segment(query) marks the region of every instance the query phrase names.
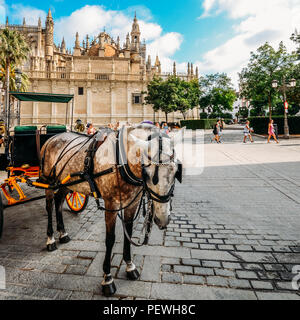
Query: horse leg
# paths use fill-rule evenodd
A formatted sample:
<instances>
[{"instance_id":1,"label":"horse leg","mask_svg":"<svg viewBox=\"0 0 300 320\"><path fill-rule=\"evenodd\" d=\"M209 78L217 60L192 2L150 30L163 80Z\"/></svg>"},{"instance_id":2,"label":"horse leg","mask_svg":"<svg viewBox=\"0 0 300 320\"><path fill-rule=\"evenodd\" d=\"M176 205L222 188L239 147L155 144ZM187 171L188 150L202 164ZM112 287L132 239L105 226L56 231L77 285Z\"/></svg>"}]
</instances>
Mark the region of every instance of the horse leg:
<instances>
[{"instance_id":1,"label":"horse leg","mask_svg":"<svg viewBox=\"0 0 300 320\"><path fill-rule=\"evenodd\" d=\"M48 220L47 235L48 237L46 245L47 245L47 249L49 252L53 251L57 249L55 239L53 235L54 234L53 230L52 221L53 203L54 195L54 191L52 190L46 190L46 208L48 215Z\"/></svg>"},{"instance_id":2,"label":"horse leg","mask_svg":"<svg viewBox=\"0 0 300 320\"><path fill-rule=\"evenodd\" d=\"M140 275L136 267L132 261L131 256L131 244L125 233L125 229L124 232L124 239L123 254L123 258L127 266L126 269L127 278L130 280L137 280L140 276ZM132 208L128 209L125 210L125 226L127 233L130 238L132 237L133 225L133 218L135 213L137 209L137 205Z\"/></svg>"},{"instance_id":3,"label":"horse leg","mask_svg":"<svg viewBox=\"0 0 300 320\"><path fill-rule=\"evenodd\" d=\"M62 244L68 243L71 240L67 233L65 231L62 212L62 207L65 200L66 195L68 194L68 190L65 188L61 188L55 195L55 203L56 215L57 227L57 231L60 233L59 242Z\"/></svg>"},{"instance_id":4,"label":"horse leg","mask_svg":"<svg viewBox=\"0 0 300 320\"><path fill-rule=\"evenodd\" d=\"M102 293L106 296L112 296L116 291L116 287L113 279L111 273L111 255L113 246L115 242L115 230L116 218L117 214L115 213L107 212L106 210L105 214L106 230L106 252L103 267L104 274L104 278L101 284L102 284ZM105 204L107 205L107 201ZM111 207L110 205L109 208Z\"/></svg>"}]
</instances>

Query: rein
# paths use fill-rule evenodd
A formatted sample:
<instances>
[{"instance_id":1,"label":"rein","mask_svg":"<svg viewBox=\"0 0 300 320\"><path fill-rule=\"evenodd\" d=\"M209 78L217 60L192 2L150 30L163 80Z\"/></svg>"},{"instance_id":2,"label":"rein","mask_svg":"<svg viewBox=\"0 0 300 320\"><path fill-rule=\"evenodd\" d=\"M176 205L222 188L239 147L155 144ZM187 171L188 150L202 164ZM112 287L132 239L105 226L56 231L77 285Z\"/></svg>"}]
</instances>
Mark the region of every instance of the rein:
<instances>
[{"instance_id":1,"label":"rein","mask_svg":"<svg viewBox=\"0 0 300 320\"><path fill-rule=\"evenodd\" d=\"M158 162L154 162L147 153L147 156L150 163L147 167L142 161L142 177L140 178L135 176L128 165L123 139L125 126L118 133L116 144L116 152L117 164L115 168L111 168L95 174L91 172L88 177L81 172L73 173L68 177L71 178L78 176L82 178L72 182L58 183L49 186L49 189L56 190L62 187L67 187L91 180L94 184L94 179L110 173L116 172L117 180L119 187L119 191L120 209L109 209L101 206L98 197L95 197L98 209L102 211L113 212L117 214L121 221L123 226L124 232L129 242L133 245L139 247L147 244L155 216L153 208L153 202L168 203L174 195L175 181L166 195L160 195L153 191L147 184L148 176L146 170L151 164L156 166L153 181L154 186L159 183L158 171L160 166L168 164L168 162L161 162L162 146L162 138L165 137L169 138L169 136L163 133L159 132L153 134L148 137L148 142L155 138L159 138L159 150L155 158L158 158ZM135 221L140 215L141 209L143 204L143 208L145 220L143 230L145 229L145 237L143 243L135 243L128 234L126 227L126 223L124 215L124 210L129 208L138 198L142 194L135 216L130 223ZM122 205L122 200L120 178L121 178L127 183L134 186L140 186L141 189L129 204L124 207ZM79 143L67 150L67 149L73 142L82 137L80 136L71 140L63 149L51 170L51 175L54 175L56 170L56 166L69 151L82 144L80 150L96 135L93 135L85 141ZM149 198L148 199L147 203L148 207L146 211L145 207L145 197ZM66 166L66 163L58 174L60 175ZM67 162L74 156L77 152L75 152ZM174 151L171 157L171 159L174 159ZM29 180L27 184L31 184Z\"/></svg>"}]
</instances>

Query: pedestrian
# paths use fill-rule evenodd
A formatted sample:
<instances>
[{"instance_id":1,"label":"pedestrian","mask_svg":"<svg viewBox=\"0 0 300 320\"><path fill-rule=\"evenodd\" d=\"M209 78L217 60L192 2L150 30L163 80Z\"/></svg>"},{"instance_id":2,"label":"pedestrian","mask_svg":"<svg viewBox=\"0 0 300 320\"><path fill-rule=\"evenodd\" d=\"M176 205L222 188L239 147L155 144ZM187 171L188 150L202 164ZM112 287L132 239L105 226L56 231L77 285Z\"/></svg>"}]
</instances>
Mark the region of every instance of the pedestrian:
<instances>
[{"instance_id":1,"label":"pedestrian","mask_svg":"<svg viewBox=\"0 0 300 320\"><path fill-rule=\"evenodd\" d=\"M268 130L268 143L270 143L271 136L272 137L273 137L277 144L279 143L279 142L276 137L274 129L274 121L272 119L269 121Z\"/></svg>"},{"instance_id":2,"label":"pedestrian","mask_svg":"<svg viewBox=\"0 0 300 320\"><path fill-rule=\"evenodd\" d=\"M84 132L85 128L83 123L82 120L78 119L75 123L76 123L74 129L75 131L80 133Z\"/></svg>"},{"instance_id":3,"label":"pedestrian","mask_svg":"<svg viewBox=\"0 0 300 320\"><path fill-rule=\"evenodd\" d=\"M96 129L94 128L92 123L87 123L87 127L86 125L87 130L87 134L90 135L94 135L96 133Z\"/></svg>"},{"instance_id":4,"label":"pedestrian","mask_svg":"<svg viewBox=\"0 0 300 320\"><path fill-rule=\"evenodd\" d=\"M119 121L117 122L116 123L114 127L114 130L117 131L119 129L120 125Z\"/></svg>"},{"instance_id":5,"label":"pedestrian","mask_svg":"<svg viewBox=\"0 0 300 320\"><path fill-rule=\"evenodd\" d=\"M156 122L155 125L159 130L160 128L160 126L159 122Z\"/></svg>"},{"instance_id":6,"label":"pedestrian","mask_svg":"<svg viewBox=\"0 0 300 320\"><path fill-rule=\"evenodd\" d=\"M223 131L225 127L224 119L220 119L219 122L219 141L221 144Z\"/></svg>"},{"instance_id":7,"label":"pedestrian","mask_svg":"<svg viewBox=\"0 0 300 320\"><path fill-rule=\"evenodd\" d=\"M243 142L246 143L246 140L248 136L252 144L254 142L252 138L251 132L252 134L253 130L250 127L250 122L251 121L247 120L244 128L244 137Z\"/></svg>"},{"instance_id":8,"label":"pedestrian","mask_svg":"<svg viewBox=\"0 0 300 320\"><path fill-rule=\"evenodd\" d=\"M219 137L220 129L220 123L219 121L214 125L213 129L214 139L211 140L211 142L216 141L218 143L220 143L220 135Z\"/></svg>"},{"instance_id":9,"label":"pedestrian","mask_svg":"<svg viewBox=\"0 0 300 320\"><path fill-rule=\"evenodd\" d=\"M169 134L170 131L167 123L164 123L162 127L163 131L167 134Z\"/></svg>"}]
</instances>

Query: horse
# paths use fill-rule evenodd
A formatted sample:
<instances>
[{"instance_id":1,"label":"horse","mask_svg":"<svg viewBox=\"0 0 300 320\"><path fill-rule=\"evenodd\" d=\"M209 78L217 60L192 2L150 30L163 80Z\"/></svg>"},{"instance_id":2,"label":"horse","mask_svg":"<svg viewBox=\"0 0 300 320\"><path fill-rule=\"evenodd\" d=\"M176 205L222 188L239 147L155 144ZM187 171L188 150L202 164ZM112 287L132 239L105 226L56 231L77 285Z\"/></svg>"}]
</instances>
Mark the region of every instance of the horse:
<instances>
[{"instance_id":1,"label":"horse","mask_svg":"<svg viewBox=\"0 0 300 320\"><path fill-rule=\"evenodd\" d=\"M58 191L54 193L54 188L46 189L46 209L48 214L47 241L47 248L49 252L57 249L53 231L52 220L53 202L55 206L56 212L57 231L60 235L58 241L62 244L69 242L70 238L65 229L62 214L62 208L65 197L70 191L77 192L87 195L93 194L97 200L101 197L105 203L106 244L106 252L103 267L102 293L106 296L111 296L117 291L111 272L111 261L112 249L115 242L115 227L118 214L123 209L124 244L123 249L123 258L126 264L127 279L137 280L140 275L131 258L131 240L133 229L133 221L141 202L143 195L147 194L152 203L152 218L159 229L165 230L170 221L170 200L173 195L176 177L181 183L182 173L182 165L176 159L174 148L175 139L170 137L154 126L148 125L141 125L134 127L124 127L117 132L109 129L99 132L92 137L71 132L64 133L54 136L46 142L41 151L41 180L57 187ZM79 176L84 179L78 180Z\"/></svg>"}]
</instances>

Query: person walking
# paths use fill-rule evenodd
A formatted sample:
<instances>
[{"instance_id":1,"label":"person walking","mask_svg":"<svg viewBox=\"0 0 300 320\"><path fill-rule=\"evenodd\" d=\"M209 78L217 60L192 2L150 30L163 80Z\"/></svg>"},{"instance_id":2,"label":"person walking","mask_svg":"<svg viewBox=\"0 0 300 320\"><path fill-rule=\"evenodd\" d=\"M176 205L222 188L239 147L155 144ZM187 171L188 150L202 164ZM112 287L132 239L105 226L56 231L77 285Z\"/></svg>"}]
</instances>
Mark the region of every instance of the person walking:
<instances>
[{"instance_id":1,"label":"person walking","mask_svg":"<svg viewBox=\"0 0 300 320\"><path fill-rule=\"evenodd\" d=\"M211 142L216 141L218 143L220 143L220 135L219 137L220 131L220 121L219 121L214 125L213 130L214 137Z\"/></svg>"},{"instance_id":2,"label":"person walking","mask_svg":"<svg viewBox=\"0 0 300 320\"><path fill-rule=\"evenodd\" d=\"M271 136L272 137L273 137L277 144L279 143L279 142L276 137L274 127L274 121L272 120L270 120L268 127L268 143L270 143Z\"/></svg>"},{"instance_id":3,"label":"person walking","mask_svg":"<svg viewBox=\"0 0 300 320\"><path fill-rule=\"evenodd\" d=\"M252 138L251 132L253 132L253 131L250 127L250 121L248 120L247 119L246 124L244 128L244 136L243 143L246 143L246 140L248 136L252 144L254 142Z\"/></svg>"}]
</instances>

